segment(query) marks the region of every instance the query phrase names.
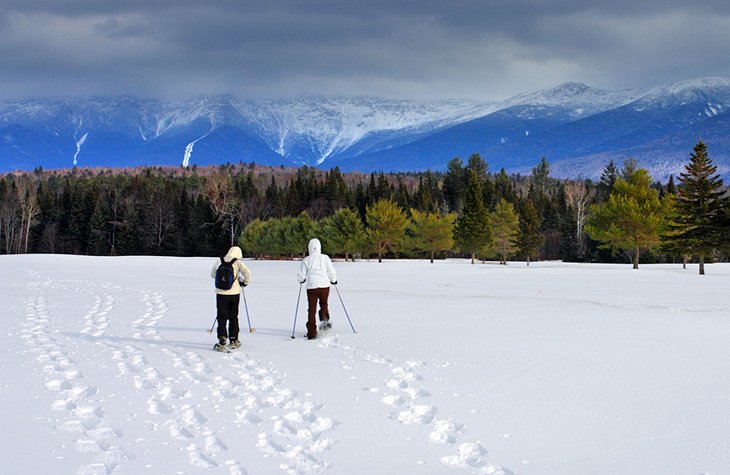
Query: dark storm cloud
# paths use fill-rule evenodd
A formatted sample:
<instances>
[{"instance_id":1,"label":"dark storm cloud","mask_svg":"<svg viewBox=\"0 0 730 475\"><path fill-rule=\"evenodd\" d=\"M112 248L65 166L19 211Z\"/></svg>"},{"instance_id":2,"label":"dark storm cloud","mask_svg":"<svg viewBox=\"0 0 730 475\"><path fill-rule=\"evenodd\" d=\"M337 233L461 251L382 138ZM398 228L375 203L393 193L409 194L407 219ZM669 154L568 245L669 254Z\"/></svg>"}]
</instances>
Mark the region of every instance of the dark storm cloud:
<instances>
[{"instance_id":1,"label":"dark storm cloud","mask_svg":"<svg viewBox=\"0 0 730 475\"><path fill-rule=\"evenodd\" d=\"M226 0L192 1L5 0L0 8L0 96L48 95L131 94L142 96L188 96L196 94L229 92L246 97L312 94L373 95L391 97L464 97L496 100L526 90L552 86L574 79L605 88L638 87L701 76L730 75L725 45L730 44L730 2L698 1L688 7L687 1L514 1L460 0L447 1L375 0L366 2L277 0L260 2Z\"/></svg>"}]
</instances>

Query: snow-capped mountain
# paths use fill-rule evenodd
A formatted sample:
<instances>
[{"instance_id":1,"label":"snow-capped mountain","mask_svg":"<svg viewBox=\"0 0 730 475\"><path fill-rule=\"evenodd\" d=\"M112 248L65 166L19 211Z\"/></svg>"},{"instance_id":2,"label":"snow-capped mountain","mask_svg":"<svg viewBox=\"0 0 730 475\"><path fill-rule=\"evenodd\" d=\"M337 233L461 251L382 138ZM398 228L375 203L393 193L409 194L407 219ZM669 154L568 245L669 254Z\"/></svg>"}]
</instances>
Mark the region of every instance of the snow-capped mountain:
<instances>
[{"instance_id":1,"label":"snow-capped mountain","mask_svg":"<svg viewBox=\"0 0 730 475\"><path fill-rule=\"evenodd\" d=\"M42 166L49 168L79 166L158 164L202 164L241 160L275 164L299 165L303 164L320 165L332 156L350 150L377 149L378 143L396 140L396 136L415 137L484 115L495 109L495 105L466 101L392 101L368 98L337 99L317 98L284 100L240 101L230 96L215 96L168 103L127 98L55 99L27 99L0 103L1 169L24 169Z\"/></svg>"},{"instance_id":2,"label":"snow-capped mountain","mask_svg":"<svg viewBox=\"0 0 730 475\"><path fill-rule=\"evenodd\" d=\"M503 104L504 108L516 106L530 106L536 110L543 108L557 108L566 110L572 117L579 118L605 111L625 104L634 100L643 93L639 90L608 91L592 88L582 83L576 82L568 82L553 88L520 94L507 100Z\"/></svg>"},{"instance_id":3,"label":"snow-capped mountain","mask_svg":"<svg viewBox=\"0 0 730 475\"><path fill-rule=\"evenodd\" d=\"M730 78L702 78L641 90L606 91L573 82L491 103L457 100L423 101L364 98L320 98L241 100L232 96L205 96L177 102L166 102L125 97L109 98L32 98L0 102L0 170L109 166L120 167L143 165L202 165L241 161L275 165L309 165L366 171L443 170L449 160L457 156L465 160L471 153L481 153L492 169L526 173L543 155L552 163L555 176L597 176L610 159L619 164L631 156L660 179L680 171L696 141L702 137L723 174L730 174Z\"/></svg>"}]
</instances>

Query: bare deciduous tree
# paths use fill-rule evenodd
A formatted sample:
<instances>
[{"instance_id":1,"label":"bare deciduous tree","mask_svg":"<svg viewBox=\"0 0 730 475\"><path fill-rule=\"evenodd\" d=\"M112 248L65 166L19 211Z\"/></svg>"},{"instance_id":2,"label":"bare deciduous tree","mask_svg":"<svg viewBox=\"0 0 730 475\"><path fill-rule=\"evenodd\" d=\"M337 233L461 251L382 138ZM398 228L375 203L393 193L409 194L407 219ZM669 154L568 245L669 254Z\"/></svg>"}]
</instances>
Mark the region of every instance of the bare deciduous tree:
<instances>
[{"instance_id":1,"label":"bare deciduous tree","mask_svg":"<svg viewBox=\"0 0 730 475\"><path fill-rule=\"evenodd\" d=\"M584 227L587 216L587 207L591 200L592 190L587 187L585 182L581 181L567 181L564 187L568 204L575 210L576 216L576 240L578 247L578 255L582 257L585 252L584 231Z\"/></svg>"},{"instance_id":2,"label":"bare deciduous tree","mask_svg":"<svg viewBox=\"0 0 730 475\"><path fill-rule=\"evenodd\" d=\"M151 200L151 204L150 215L155 247L161 248L163 242L175 225L176 219L174 204L171 199L170 192L162 186L158 186L154 191Z\"/></svg>"},{"instance_id":3,"label":"bare deciduous tree","mask_svg":"<svg viewBox=\"0 0 730 475\"><path fill-rule=\"evenodd\" d=\"M29 235L31 226L36 222L37 217L40 213L40 208L37 195L37 184L32 181L30 177L24 175L16 181L16 189L21 218L21 234L18 243L18 253L22 244L24 254L28 252Z\"/></svg>"},{"instance_id":4,"label":"bare deciduous tree","mask_svg":"<svg viewBox=\"0 0 730 475\"><path fill-rule=\"evenodd\" d=\"M204 185L201 190L217 217L218 221L228 224L228 228L230 233L230 244L233 245L240 225L240 219L237 219L238 211L238 200L235 198L232 181L229 175L223 172L219 172L213 174L207 178Z\"/></svg>"},{"instance_id":5,"label":"bare deciduous tree","mask_svg":"<svg viewBox=\"0 0 730 475\"><path fill-rule=\"evenodd\" d=\"M2 202L0 202L0 230L4 239L4 243L5 253L12 253L17 251L17 237L19 232L20 220L20 206L18 202L17 195L15 188L15 184L12 184L13 189L8 191L3 197Z\"/></svg>"}]
</instances>

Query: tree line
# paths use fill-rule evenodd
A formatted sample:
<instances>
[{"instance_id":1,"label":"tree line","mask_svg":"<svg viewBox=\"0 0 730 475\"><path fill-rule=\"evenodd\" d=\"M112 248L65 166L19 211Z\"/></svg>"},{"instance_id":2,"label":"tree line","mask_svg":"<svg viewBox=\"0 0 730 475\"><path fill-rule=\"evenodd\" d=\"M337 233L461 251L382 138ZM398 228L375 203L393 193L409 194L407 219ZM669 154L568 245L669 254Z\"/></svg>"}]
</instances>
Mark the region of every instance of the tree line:
<instances>
[{"instance_id":1,"label":"tree line","mask_svg":"<svg viewBox=\"0 0 730 475\"><path fill-rule=\"evenodd\" d=\"M343 173L337 168L325 171L306 166L294 170L241 163L203 169L146 168L120 171L75 169L64 172L48 172L38 169L31 173L7 175L0 183L0 251L7 253L48 252L102 255L143 254L185 256L222 254L231 244L240 244L248 255L260 257L290 257L304 254L309 237L320 237L326 252L344 257L420 257L433 258L456 255L477 259L498 259L502 264L513 258L595 262L660 262L674 260L723 260L727 259L728 209L725 190L708 156L705 144L698 143L677 186L672 176L667 184L652 182L646 170L638 169L634 160L627 160L621 169L609 162L599 180L560 180L550 177L550 163L543 157L529 176L509 175L503 170L491 174L487 163L479 154L451 160L444 173Z\"/></svg>"}]
</instances>

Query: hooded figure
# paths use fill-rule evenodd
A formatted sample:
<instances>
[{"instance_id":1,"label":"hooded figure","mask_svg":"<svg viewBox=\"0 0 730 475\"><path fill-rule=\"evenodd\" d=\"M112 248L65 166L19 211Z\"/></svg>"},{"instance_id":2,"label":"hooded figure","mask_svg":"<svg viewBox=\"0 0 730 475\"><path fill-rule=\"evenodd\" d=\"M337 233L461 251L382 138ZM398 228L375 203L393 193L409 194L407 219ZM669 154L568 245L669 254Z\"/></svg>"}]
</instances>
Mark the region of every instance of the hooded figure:
<instances>
[{"instance_id":1,"label":"hooded figure","mask_svg":"<svg viewBox=\"0 0 730 475\"><path fill-rule=\"evenodd\" d=\"M307 339L315 339L317 335L317 325L316 321L317 303L319 302L320 329L330 328L328 305L328 300L330 285L337 285L337 279L336 272L328 255L321 253L321 242L316 238L310 240L308 245L309 255L301 263L296 279L302 284L306 282L307 286L308 310Z\"/></svg>"},{"instance_id":2,"label":"hooded figure","mask_svg":"<svg viewBox=\"0 0 730 475\"><path fill-rule=\"evenodd\" d=\"M211 271L211 277L215 279L218 270L224 262L232 264L233 273L234 279L229 289L223 289L216 287L217 327L218 343L215 348L223 348L226 343L226 339L230 337L230 347L235 349L241 345L238 339L239 331L238 315L240 299L241 287L245 287L250 283L251 275L249 270L242 261L242 250L237 246L232 246L224 257L216 262Z\"/></svg>"}]
</instances>

